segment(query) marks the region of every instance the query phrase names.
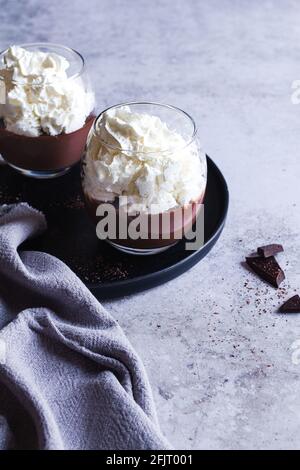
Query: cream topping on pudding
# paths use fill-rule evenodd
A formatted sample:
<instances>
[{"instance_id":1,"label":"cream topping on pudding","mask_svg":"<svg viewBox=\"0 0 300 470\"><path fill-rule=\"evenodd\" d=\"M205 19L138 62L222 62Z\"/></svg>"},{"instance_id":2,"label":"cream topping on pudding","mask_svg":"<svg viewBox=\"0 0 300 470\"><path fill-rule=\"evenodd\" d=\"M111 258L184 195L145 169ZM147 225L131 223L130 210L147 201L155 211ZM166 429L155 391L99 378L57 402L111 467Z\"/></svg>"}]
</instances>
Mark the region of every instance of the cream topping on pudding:
<instances>
[{"instance_id":1,"label":"cream topping on pudding","mask_svg":"<svg viewBox=\"0 0 300 470\"><path fill-rule=\"evenodd\" d=\"M189 143L176 131L170 128L159 117L148 114L132 112L128 105L107 110L96 123L96 127L90 138L85 159L83 187L87 196L98 201L112 201L119 196L127 196L128 206L128 211L138 211L152 213L158 213L199 200L204 193L206 182L206 173L205 158L199 158L199 149L195 141Z\"/></svg>"},{"instance_id":2,"label":"cream topping on pudding","mask_svg":"<svg viewBox=\"0 0 300 470\"><path fill-rule=\"evenodd\" d=\"M12 46L3 54L3 62L0 66L0 116L3 120L7 130L17 134L35 137L44 134L55 136L64 133L71 133L83 127L88 116L92 113L94 106L94 94L86 91L81 77L68 77L67 71L70 65L64 57L55 53L49 53L38 51L30 51L18 46Z\"/></svg>"}]
</instances>

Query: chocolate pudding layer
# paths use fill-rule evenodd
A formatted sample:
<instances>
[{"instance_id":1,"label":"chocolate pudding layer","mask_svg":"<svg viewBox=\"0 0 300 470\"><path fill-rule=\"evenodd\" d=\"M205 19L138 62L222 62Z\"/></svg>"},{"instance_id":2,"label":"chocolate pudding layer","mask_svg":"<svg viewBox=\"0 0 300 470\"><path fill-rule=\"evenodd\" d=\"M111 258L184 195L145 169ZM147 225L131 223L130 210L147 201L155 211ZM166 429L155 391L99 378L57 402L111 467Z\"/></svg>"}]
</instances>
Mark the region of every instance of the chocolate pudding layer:
<instances>
[{"instance_id":1,"label":"chocolate pudding layer","mask_svg":"<svg viewBox=\"0 0 300 470\"><path fill-rule=\"evenodd\" d=\"M85 125L81 128L68 134L61 134L56 136L44 135L33 137L26 136L13 133L5 129L3 121L0 121L0 153L7 162L21 169L28 170L42 171L57 170L67 168L73 165L79 161L83 153L85 146L87 137L95 117L91 115L86 121Z\"/></svg>"},{"instance_id":2,"label":"chocolate pudding layer","mask_svg":"<svg viewBox=\"0 0 300 470\"><path fill-rule=\"evenodd\" d=\"M126 214L123 210L118 208L118 200L112 203L116 213L116 217L110 221L116 226L110 227L115 231L117 236L107 237L107 240L121 246L142 250L148 250L172 246L185 236L192 228L199 214L204 198L204 193L196 201L188 203L183 207L178 207L169 210L164 213L155 214L141 213L134 215ZM91 198L85 193L85 202L86 208L92 220L97 224L106 218L107 214L100 216L96 215L97 208L102 204L107 204ZM137 216L141 224L138 228L140 236L134 240L130 236L129 227L131 223L137 220ZM120 236L120 225L126 228L126 238ZM147 227L147 232L143 231L141 227Z\"/></svg>"}]
</instances>

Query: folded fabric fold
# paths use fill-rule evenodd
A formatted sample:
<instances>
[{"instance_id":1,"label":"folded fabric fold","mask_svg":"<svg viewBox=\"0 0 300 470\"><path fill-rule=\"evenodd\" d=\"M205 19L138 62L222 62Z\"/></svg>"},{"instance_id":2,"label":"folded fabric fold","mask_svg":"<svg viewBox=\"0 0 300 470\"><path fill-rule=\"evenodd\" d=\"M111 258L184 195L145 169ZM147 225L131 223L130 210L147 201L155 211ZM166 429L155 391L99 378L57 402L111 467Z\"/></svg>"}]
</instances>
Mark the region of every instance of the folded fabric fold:
<instances>
[{"instance_id":1,"label":"folded fabric fold","mask_svg":"<svg viewBox=\"0 0 300 470\"><path fill-rule=\"evenodd\" d=\"M67 449L166 449L171 447L159 429L151 391L143 365L117 323L106 311L74 273L61 261L45 253L19 250L20 245L29 238L37 235L47 228L44 215L26 204L22 204L0 207L0 448Z\"/></svg>"}]
</instances>

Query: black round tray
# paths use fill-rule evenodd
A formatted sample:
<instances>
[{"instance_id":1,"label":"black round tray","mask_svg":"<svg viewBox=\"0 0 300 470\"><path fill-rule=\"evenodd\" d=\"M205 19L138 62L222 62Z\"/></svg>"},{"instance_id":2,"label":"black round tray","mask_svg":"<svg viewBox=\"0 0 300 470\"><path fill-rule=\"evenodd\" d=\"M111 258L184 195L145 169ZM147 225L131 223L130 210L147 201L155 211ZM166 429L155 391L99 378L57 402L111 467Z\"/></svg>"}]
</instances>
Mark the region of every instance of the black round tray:
<instances>
[{"instance_id":1,"label":"black round tray","mask_svg":"<svg viewBox=\"0 0 300 470\"><path fill-rule=\"evenodd\" d=\"M105 242L97 239L95 228L85 211L81 190L79 165L75 166L70 173L57 179L49 180L37 180L21 176L6 165L0 166L0 204L7 204L25 201L34 207L44 212L47 218L48 228L44 234L37 238L27 241L22 248L47 252L61 259L76 273L98 299L119 297L156 286L178 276L193 266L209 252L219 237L224 226L228 208L229 196L226 182L221 172L212 160L208 157L208 181L205 199L205 244L196 251L186 251L184 239L162 254L146 256L127 255L116 250Z\"/></svg>"}]
</instances>

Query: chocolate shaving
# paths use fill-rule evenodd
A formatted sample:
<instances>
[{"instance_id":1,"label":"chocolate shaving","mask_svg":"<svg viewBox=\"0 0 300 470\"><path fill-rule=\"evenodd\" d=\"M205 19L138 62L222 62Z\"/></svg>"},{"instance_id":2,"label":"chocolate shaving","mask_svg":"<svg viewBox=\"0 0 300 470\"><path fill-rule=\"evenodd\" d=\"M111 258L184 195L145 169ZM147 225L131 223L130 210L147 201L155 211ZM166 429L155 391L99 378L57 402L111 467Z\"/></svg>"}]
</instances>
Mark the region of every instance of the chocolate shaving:
<instances>
[{"instance_id":1,"label":"chocolate shaving","mask_svg":"<svg viewBox=\"0 0 300 470\"><path fill-rule=\"evenodd\" d=\"M259 256L266 258L276 255L276 254L284 251L283 248L284 247L280 244L271 244L263 246L257 248L257 252Z\"/></svg>"},{"instance_id":2,"label":"chocolate shaving","mask_svg":"<svg viewBox=\"0 0 300 470\"><path fill-rule=\"evenodd\" d=\"M263 258L259 256L252 257L246 257L246 261L249 267L262 279L266 281L275 287L278 288L281 283L285 278L284 272L283 271L273 256L267 258Z\"/></svg>"},{"instance_id":3,"label":"chocolate shaving","mask_svg":"<svg viewBox=\"0 0 300 470\"><path fill-rule=\"evenodd\" d=\"M295 295L289 299L280 307L279 311L282 313L300 313L300 299L299 295Z\"/></svg>"}]
</instances>

